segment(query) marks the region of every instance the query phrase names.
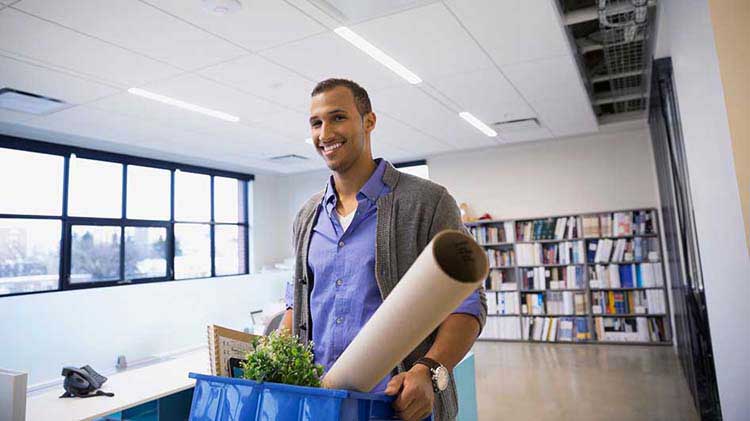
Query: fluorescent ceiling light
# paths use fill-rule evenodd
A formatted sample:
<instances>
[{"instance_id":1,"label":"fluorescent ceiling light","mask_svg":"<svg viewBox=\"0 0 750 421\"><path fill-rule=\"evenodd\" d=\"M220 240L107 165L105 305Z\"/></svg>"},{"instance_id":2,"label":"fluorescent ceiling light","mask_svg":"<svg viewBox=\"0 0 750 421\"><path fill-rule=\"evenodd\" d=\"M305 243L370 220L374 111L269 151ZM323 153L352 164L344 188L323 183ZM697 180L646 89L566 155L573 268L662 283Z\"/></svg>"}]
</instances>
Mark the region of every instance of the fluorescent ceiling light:
<instances>
[{"instance_id":1,"label":"fluorescent ceiling light","mask_svg":"<svg viewBox=\"0 0 750 421\"><path fill-rule=\"evenodd\" d=\"M422 79L391 57L346 27L338 27L333 31L347 41L366 53L379 62L412 84L418 84L422 82Z\"/></svg>"},{"instance_id":2,"label":"fluorescent ceiling light","mask_svg":"<svg viewBox=\"0 0 750 421\"><path fill-rule=\"evenodd\" d=\"M459 116L476 128L486 135L490 137L497 137L497 132L485 124L470 113L468 112L460 112Z\"/></svg>"},{"instance_id":3,"label":"fluorescent ceiling light","mask_svg":"<svg viewBox=\"0 0 750 421\"><path fill-rule=\"evenodd\" d=\"M165 96L161 95L137 88L131 88L127 91L132 94L163 103L199 113L231 122L239 122L239 117L219 111L206 108Z\"/></svg>"}]
</instances>

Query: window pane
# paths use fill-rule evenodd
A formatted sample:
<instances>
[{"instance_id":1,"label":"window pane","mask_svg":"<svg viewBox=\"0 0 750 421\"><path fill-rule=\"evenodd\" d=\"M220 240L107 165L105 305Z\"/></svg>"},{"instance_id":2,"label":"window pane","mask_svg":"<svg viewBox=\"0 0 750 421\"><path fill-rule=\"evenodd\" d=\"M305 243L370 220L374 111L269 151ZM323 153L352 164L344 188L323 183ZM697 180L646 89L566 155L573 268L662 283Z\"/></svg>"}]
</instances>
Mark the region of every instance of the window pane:
<instances>
[{"instance_id":1,"label":"window pane","mask_svg":"<svg viewBox=\"0 0 750 421\"><path fill-rule=\"evenodd\" d=\"M425 179L429 179L428 165L424 164L422 165L417 165L406 167L402 167L398 168L398 170L405 173L414 175Z\"/></svg>"},{"instance_id":2,"label":"window pane","mask_svg":"<svg viewBox=\"0 0 750 421\"><path fill-rule=\"evenodd\" d=\"M71 259L71 284L91 282L111 281L120 280L120 227L104 226L72 226Z\"/></svg>"},{"instance_id":3,"label":"window pane","mask_svg":"<svg viewBox=\"0 0 750 421\"><path fill-rule=\"evenodd\" d=\"M175 224L175 279L179 279L203 277L211 276L210 235L210 225L184 224Z\"/></svg>"},{"instance_id":4,"label":"window pane","mask_svg":"<svg viewBox=\"0 0 750 421\"><path fill-rule=\"evenodd\" d=\"M221 177L214 177L214 218L216 222L222 222L235 223L240 222L240 217L243 213L241 209L241 197L242 193L241 189L242 183L237 179Z\"/></svg>"},{"instance_id":5,"label":"window pane","mask_svg":"<svg viewBox=\"0 0 750 421\"><path fill-rule=\"evenodd\" d=\"M165 220L170 220L170 192L171 188L170 171L166 170L146 167L129 165L127 173L127 218L132 219Z\"/></svg>"},{"instance_id":6,"label":"window pane","mask_svg":"<svg viewBox=\"0 0 750 421\"><path fill-rule=\"evenodd\" d=\"M61 221L52 220L0 219L0 295L7 294L57 289L59 284L59 274Z\"/></svg>"},{"instance_id":7,"label":"window pane","mask_svg":"<svg viewBox=\"0 0 750 421\"><path fill-rule=\"evenodd\" d=\"M244 231L244 227L235 225L215 225L215 252L216 264L215 262L216 275L227 275L245 273Z\"/></svg>"},{"instance_id":8,"label":"window pane","mask_svg":"<svg viewBox=\"0 0 750 421\"><path fill-rule=\"evenodd\" d=\"M175 174L175 220L181 221L210 222L210 176L206 175L177 171Z\"/></svg>"},{"instance_id":9,"label":"window pane","mask_svg":"<svg viewBox=\"0 0 750 421\"><path fill-rule=\"evenodd\" d=\"M77 158L70 160L69 210L68 214L74 216L83 216L107 218L120 218L122 214L122 164L93 160Z\"/></svg>"},{"instance_id":10,"label":"window pane","mask_svg":"<svg viewBox=\"0 0 750 421\"><path fill-rule=\"evenodd\" d=\"M62 215L62 198L64 158L58 156L0 148L0 213L15 214L46 215Z\"/></svg>"},{"instance_id":11,"label":"window pane","mask_svg":"<svg viewBox=\"0 0 750 421\"><path fill-rule=\"evenodd\" d=\"M156 227L125 227L125 279L164 278L167 274L167 229Z\"/></svg>"}]
</instances>

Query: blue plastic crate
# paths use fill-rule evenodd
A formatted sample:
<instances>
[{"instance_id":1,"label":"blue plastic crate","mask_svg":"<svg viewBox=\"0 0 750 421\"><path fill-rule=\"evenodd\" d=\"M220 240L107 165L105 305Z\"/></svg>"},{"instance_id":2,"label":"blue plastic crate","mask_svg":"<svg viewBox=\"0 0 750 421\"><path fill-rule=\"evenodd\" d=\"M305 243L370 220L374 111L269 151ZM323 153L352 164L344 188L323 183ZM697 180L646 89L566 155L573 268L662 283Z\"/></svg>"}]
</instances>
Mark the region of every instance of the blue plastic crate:
<instances>
[{"instance_id":1,"label":"blue plastic crate","mask_svg":"<svg viewBox=\"0 0 750 421\"><path fill-rule=\"evenodd\" d=\"M391 404L395 397L379 394L373 394L271 383L261 383L249 380L189 373L189 377L196 379L189 421L251 421L255 420L272 421L385 421L396 420Z\"/></svg>"}]
</instances>

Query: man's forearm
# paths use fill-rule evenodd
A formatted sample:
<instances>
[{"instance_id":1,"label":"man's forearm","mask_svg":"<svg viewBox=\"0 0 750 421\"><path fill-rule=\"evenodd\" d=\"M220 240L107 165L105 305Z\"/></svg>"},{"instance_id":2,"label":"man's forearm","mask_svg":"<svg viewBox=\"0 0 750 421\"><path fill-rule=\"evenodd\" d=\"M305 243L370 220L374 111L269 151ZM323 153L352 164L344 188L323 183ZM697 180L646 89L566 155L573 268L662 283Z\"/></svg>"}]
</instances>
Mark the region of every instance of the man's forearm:
<instances>
[{"instance_id":1,"label":"man's forearm","mask_svg":"<svg viewBox=\"0 0 750 421\"><path fill-rule=\"evenodd\" d=\"M290 335L292 333L293 311L293 309L287 309L285 313L279 326L278 330L282 331L286 330Z\"/></svg>"},{"instance_id":2,"label":"man's forearm","mask_svg":"<svg viewBox=\"0 0 750 421\"><path fill-rule=\"evenodd\" d=\"M472 347L480 331L480 325L478 321L474 316L467 314L450 314L443 322L438 329L436 340L428 352L425 356L435 360L451 370L459 363Z\"/></svg>"}]
</instances>

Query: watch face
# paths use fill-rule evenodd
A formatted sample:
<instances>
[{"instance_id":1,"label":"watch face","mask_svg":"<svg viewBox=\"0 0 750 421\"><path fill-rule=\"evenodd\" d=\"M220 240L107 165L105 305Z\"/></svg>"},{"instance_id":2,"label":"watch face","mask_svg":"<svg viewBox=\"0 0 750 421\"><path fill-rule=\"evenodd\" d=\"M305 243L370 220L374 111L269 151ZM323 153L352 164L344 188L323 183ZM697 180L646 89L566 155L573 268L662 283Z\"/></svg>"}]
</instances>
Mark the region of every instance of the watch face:
<instances>
[{"instance_id":1,"label":"watch face","mask_svg":"<svg viewBox=\"0 0 750 421\"><path fill-rule=\"evenodd\" d=\"M446 389L448 385L449 381L449 377L448 372L446 368L440 365L435 371L435 377L436 383L438 390L442 391Z\"/></svg>"}]
</instances>

